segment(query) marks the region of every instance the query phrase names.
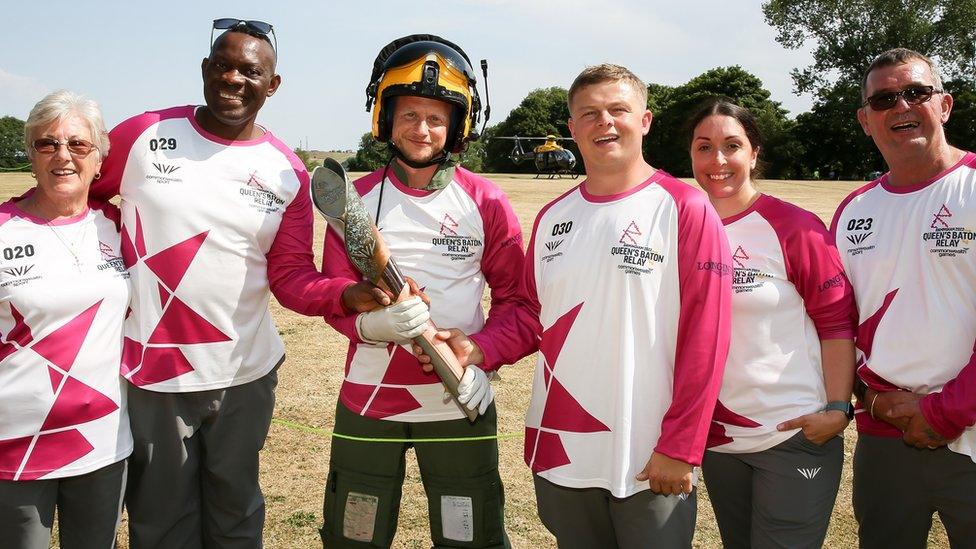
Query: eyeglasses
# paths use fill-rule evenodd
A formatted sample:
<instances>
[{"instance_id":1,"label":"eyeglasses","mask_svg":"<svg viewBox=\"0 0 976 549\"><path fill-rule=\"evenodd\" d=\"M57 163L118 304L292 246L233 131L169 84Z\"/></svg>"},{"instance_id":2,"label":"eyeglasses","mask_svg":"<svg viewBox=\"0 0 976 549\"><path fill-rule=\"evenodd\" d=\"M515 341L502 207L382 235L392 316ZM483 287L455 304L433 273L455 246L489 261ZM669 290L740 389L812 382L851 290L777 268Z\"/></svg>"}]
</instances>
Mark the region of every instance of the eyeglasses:
<instances>
[{"instance_id":1,"label":"eyeglasses","mask_svg":"<svg viewBox=\"0 0 976 549\"><path fill-rule=\"evenodd\" d=\"M63 144L70 154L76 156L83 157L89 154L96 148L92 143L85 140L77 139L70 139L63 142L49 138L41 138L33 141L32 148L37 152L41 154L53 154L57 152Z\"/></svg>"},{"instance_id":2,"label":"eyeglasses","mask_svg":"<svg viewBox=\"0 0 976 549\"><path fill-rule=\"evenodd\" d=\"M211 47L213 44L215 30L226 30L242 28L252 31L266 38L270 34L273 41L274 50L277 52L277 46L276 37L272 25L266 22L254 20L243 20L235 18L221 18L213 20L213 24L210 41Z\"/></svg>"},{"instance_id":3,"label":"eyeglasses","mask_svg":"<svg viewBox=\"0 0 976 549\"><path fill-rule=\"evenodd\" d=\"M897 92L883 92L868 97L861 107L869 105L873 111L883 111L893 108L896 104L899 97L903 97L908 105L916 105L924 103L930 100L933 94L940 94L945 92L929 85L925 86L917 85L909 87Z\"/></svg>"}]
</instances>

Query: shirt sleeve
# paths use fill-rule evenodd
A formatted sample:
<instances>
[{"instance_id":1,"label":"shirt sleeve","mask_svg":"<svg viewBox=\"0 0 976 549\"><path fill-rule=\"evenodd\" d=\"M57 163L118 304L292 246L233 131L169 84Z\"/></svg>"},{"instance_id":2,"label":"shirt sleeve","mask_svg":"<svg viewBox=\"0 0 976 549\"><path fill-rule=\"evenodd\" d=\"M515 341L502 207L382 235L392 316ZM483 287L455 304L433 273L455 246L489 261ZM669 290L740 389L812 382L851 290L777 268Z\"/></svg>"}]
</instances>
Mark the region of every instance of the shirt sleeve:
<instances>
[{"instance_id":1,"label":"shirt sleeve","mask_svg":"<svg viewBox=\"0 0 976 549\"><path fill-rule=\"evenodd\" d=\"M321 316L344 312L341 296L347 286L354 284L354 280L338 276L332 277L321 274L315 266L311 249L313 229L313 223L309 190L309 176L305 170L295 170L301 183L298 193L285 210L275 238L266 256L268 264L268 277L271 291L282 306L304 315Z\"/></svg>"},{"instance_id":2,"label":"shirt sleeve","mask_svg":"<svg viewBox=\"0 0 976 549\"><path fill-rule=\"evenodd\" d=\"M675 356L672 402L662 421L660 437L654 451L693 465L700 465L719 392L730 343L732 279L731 254L721 221L702 193L689 189L678 198L677 253L680 301Z\"/></svg>"},{"instance_id":3,"label":"shirt sleeve","mask_svg":"<svg viewBox=\"0 0 976 549\"><path fill-rule=\"evenodd\" d=\"M485 355L482 368L489 371L497 369L504 364L512 364L532 352L538 346L531 326L519 321L519 288L525 259L522 247L523 242L520 224L508 200L502 195L488 202L483 215L486 237L486 246L481 262L481 270L490 289L491 305L486 323L482 330L471 336Z\"/></svg>"},{"instance_id":4,"label":"shirt sleeve","mask_svg":"<svg viewBox=\"0 0 976 549\"><path fill-rule=\"evenodd\" d=\"M103 158L98 178L92 182L89 188L89 198L99 202L107 202L119 194L125 166L133 144L140 134L149 124L148 115L144 114L123 121L109 132L109 141L111 145L108 154Z\"/></svg>"},{"instance_id":5,"label":"shirt sleeve","mask_svg":"<svg viewBox=\"0 0 976 549\"><path fill-rule=\"evenodd\" d=\"M974 352L969 361L962 369L957 376L945 384L941 390L923 397L919 403L921 411L926 420L936 432L948 440L952 440L959 437L966 428L976 424L976 365L976 344L974 344Z\"/></svg>"},{"instance_id":6,"label":"shirt sleeve","mask_svg":"<svg viewBox=\"0 0 976 549\"><path fill-rule=\"evenodd\" d=\"M350 262L346 254L342 237L335 232L332 227L327 225L324 243L322 269L322 274L328 277L332 277L353 280L362 280L361 275ZM324 319L335 330L346 337L354 344L362 342L356 329L355 323L358 313L342 308L325 313Z\"/></svg>"},{"instance_id":7,"label":"shirt sleeve","mask_svg":"<svg viewBox=\"0 0 976 549\"><path fill-rule=\"evenodd\" d=\"M806 311L816 327L820 339L853 339L857 314L852 287L846 277L840 258L829 234L821 221L807 212L802 212L807 219L800 219L795 214L781 243L787 263L786 268L787 276L803 300Z\"/></svg>"},{"instance_id":8,"label":"shirt sleeve","mask_svg":"<svg viewBox=\"0 0 976 549\"><path fill-rule=\"evenodd\" d=\"M531 353L537 350L542 337L543 329L540 319L541 309L541 304L538 296L535 271L537 266L534 250L535 236L539 221L544 213L540 212L536 219L530 239L519 281L519 297L515 306L516 321L531 335Z\"/></svg>"}]
</instances>

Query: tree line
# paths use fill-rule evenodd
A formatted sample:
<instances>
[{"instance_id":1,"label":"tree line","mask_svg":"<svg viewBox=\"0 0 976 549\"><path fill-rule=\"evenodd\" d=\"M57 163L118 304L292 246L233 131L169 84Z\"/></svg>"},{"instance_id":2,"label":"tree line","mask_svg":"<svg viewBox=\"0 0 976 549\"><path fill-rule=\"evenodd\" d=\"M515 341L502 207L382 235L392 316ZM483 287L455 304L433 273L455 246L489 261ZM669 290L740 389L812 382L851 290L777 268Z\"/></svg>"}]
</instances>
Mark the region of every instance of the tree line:
<instances>
[{"instance_id":1,"label":"tree line","mask_svg":"<svg viewBox=\"0 0 976 549\"><path fill-rule=\"evenodd\" d=\"M767 23L777 31L776 41L789 50L813 43L813 63L791 71L795 94L811 94L815 100L810 110L791 118L779 102L773 100L760 79L739 66L713 68L676 87L653 83L648 85L648 107L654 115L651 132L644 140L644 155L653 165L680 177L691 176L685 122L699 104L710 97L725 97L751 110L757 117L767 143L762 153L764 177L787 179L865 179L873 172L886 170L882 157L857 123L855 110L861 107L860 86L863 71L879 53L897 47L907 47L933 57L941 67L945 88L955 99L954 111L945 127L950 144L973 151L976 139L976 0L769 0L761 6ZM512 141L490 139L494 136L569 136L566 88L554 87L531 91L504 121L488 128L480 141L471 144L461 159L463 165L480 172L533 173L532 162L515 165L508 157L513 147ZM389 160L389 153L367 133L362 137L356 157L350 161L351 169L372 170ZM574 142L566 146L579 156ZM580 161L577 170L586 170Z\"/></svg>"},{"instance_id":2,"label":"tree line","mask_svg":"<svg viewBox=\"0 0 976 549\"><path fill-rule=\"evenodd\" d=\"M652 164L680 177L689 176L688 139L684 124L699 103L710 97L723 96L754 111L767 142L762 155L765 177L789 179L863 179L887 168L870 139L863 134L854 113L861 106L860 83L863 71L877 54L895 47L907 47L933 57L941 67L945 89L955 97L953 113L945 128L950 143L967 151L976 148L976 0L770 0L761 5L766 22L776 30L776 42L790 50L812 45L812 64L791 70L795 94L810 94L814 99L811 109L792 118L757 77L739 66L713 68L676 87L654 83L648 84L648 107L654 115L651 132L644 140L644 154ZM462 165L479 172L533 173L531 161L516 165L508 158L514 143L491 138L495 136L543 136L550 134L569 137L567 90L558 86L531 91L503 121L487 128L481 140L471 143L461 157ZM23 122L9 116L0 118L0 169L21 166L27 162L22 143ZM389 150L366 133L361 138L356 156L349 161L350 170L373 170L390 160ZM574 143L567 141L569 147L580 159ZM581 159L576 169L584 171Z\"/></svg>"}]
</instances>

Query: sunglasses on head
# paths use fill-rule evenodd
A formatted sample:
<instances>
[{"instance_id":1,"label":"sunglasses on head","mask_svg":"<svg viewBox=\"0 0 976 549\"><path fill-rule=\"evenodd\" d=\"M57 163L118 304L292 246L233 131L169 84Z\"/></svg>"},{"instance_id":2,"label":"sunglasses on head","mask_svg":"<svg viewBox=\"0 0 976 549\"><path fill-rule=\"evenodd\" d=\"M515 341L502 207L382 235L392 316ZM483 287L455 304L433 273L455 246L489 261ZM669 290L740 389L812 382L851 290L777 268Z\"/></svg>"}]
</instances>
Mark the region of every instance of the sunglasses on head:
<instances>
[{"instance_id":1,"label":"sunglasses on head","mask_svg":"<svg viewBox=\"0 0 976 549\"><path fill-rule=\"evenodd\" d=\"M221 18L213 20L210 43L213 44L214 30L246 29L254 32L266 38L270 35L273 42L274 51L277 51L277 46L276 37L273 29L273 25L263 21L251 20L243 20L235 18Z\"/></svg>"},{"instance_id":2,"label":"sunglasses on head","mask_svg":"<svg viewBox=\"0 0 976 549\"><path fill-rule=\"evenodd\" d=\"M33 141L32 148L37 152L41 154L53 154L57 152L63 144L71 155L82 157L87 156L95 147L92 143L81 139L70 139L63 142L50 138L41 138Z\"/></svg>"},{"instance_id":3,"label":"sunglasses on head","mask_svg":"<svg viewBox=\"0 0 976 549\"><path fill-rule=\"evenodd\" d=\"M870 106L873 111L883 111L893 108L897 103L899 97L903 97L908 105L917 105L929 101L934 94L943 93L943 90L939 90L930 85L914 85L897 92L884 92L869 96L861 106Z\"/></svg>"}]
</instances>

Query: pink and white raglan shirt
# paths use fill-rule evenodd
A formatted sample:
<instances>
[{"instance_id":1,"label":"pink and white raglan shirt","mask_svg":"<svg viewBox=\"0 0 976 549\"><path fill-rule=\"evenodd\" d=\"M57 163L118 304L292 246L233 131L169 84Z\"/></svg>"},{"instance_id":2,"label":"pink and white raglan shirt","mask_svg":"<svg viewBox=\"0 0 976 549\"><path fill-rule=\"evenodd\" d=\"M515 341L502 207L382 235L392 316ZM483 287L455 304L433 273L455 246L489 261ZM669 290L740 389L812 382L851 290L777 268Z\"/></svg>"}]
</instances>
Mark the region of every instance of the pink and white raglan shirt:
<instances>
[{"instance_id":1,"label":"pink and white raglan shirt","mask_svg":"<svg viewBox=\"0 0 976 549\"><path fill-rule=\"evenodd\" d=\"M890 185L887 174L850 194L839 206L830 228L854 291L861 319L856 338L858 376L871 388L881 391L903 389L926 395L919 403L925 418L935 431L950 440L949 449L976 459L976 356L974 350L976 335L976 158L968 152L958 164L922 184L903 188ZM901 437L901 431L860 411L856 415L859 432L878 436Z\"/></svg>"},{"instance_id":2,"label":"pink and white raglan shirt","mask_svg":"<svg viewBox=\"0 0 976 549\"><path fill-rule=\"evenodd\" d=\"M821 358L821 339L853 339L853 325L856 314L852 291L824 223L812 213L770 196L761 195L753 205L738 215L723 219L730 246L734 271L732 306L732 338L720 394L708 443L710 450L732 453L759 452L775 446L793 436L798 430L782 432L775 430L778 423L822 410L827 401Z\"/></svg>"},{"instance_id":3,"label":"pink and white raglan shirt","mask_svg":"<svg viewBox=\"0 0 976 549\"><path fill-rule=\"evenodd\" d=\"M572 488L595 487L607 489L616 497L627 497L650 486L635 479L655 451L696 466L701 462L729 345L732 271L728 246L720 220L704 194L658 170L646 181L626 192L610 196L592 196L582 184L547 205L537 216L527 253L523 287L526 308L540 341L531 402L526 417L525 460L533 472L555 484Z\"/></svg>"},{"instance_id":4,"label":"pink and white raglan shirt","mask_svg":"<svg viewBox=\"0 0 976 549\"><path fill-rule=\"evenodd\" d=\"M159 392L187 392L236 386L262 377L279 364L285 351L268 308L271 290L282 305L304 314L319 315L341 309L341 290L352 281L323 279L313 264L311 251L312 223L308 176L303 164L284 143L267 131L259 139L231 142L208 133L195 121L193 105L140 114L121 123L110 134L113 150L102 165L102 178L93 184L91 193L101 198L122 195L122 255L131 272L133 287L132 312L126 323L122 373L133 385Z\"/></svg>"},{"instance_id":5,"label":"pink and white raglan shirt","mask_svg":"<svg viewBox=\"0 0 976 549\"><path fill-rule=\"evenodd\" d=\"M530 327L518 323L515 312L523 260L521 227L504 193L491 182L458 166L448 186L435 191L414 190L398 180L393 170L380 169L356 181L355 185L403 274L414 279L429 297L431 318L437 326L461 329L475 340L486 356L482 367L489 371L514 362L529 352L534 339ZM448 421L465 417L454 400L444 397L444 387L435 373L425 373L408 347L392 343L372 344L361 341L355 327L356 314L325 316L330 325L350 339L340 400L352 412L370 418L410 422ZM345 256L341 236L329 228L325 237L323 271L328 276L362 278ZM487 321L481 303L486 283L491 289L491 308Z\"/></svg>"},{"instance_id":6,"label":"pink and white raglan shirt","mask_svg":"<svg viewBox=\"0 0 976 549\"><path fill-rule=\"evenodd\" d=\"M118 230L118 210L113 206L92 204L83 214L50 223L21 211L14 203L34 192L0 205L0 480L20 481L64 478L85 474L127 458L133 446L125 403L124 381L119 375L123 321L129 302L129 278L121 258Z\"/></svg>"}]
</instances>

